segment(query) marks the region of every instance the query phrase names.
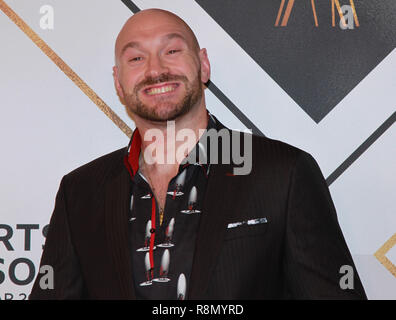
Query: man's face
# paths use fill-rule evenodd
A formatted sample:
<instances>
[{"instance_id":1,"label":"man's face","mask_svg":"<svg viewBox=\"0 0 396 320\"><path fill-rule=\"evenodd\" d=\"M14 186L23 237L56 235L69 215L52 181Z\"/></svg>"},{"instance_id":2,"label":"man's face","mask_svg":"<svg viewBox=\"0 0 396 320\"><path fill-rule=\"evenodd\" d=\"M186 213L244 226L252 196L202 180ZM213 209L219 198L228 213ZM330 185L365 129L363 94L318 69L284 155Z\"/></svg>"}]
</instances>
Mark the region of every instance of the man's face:
<instances>
[{"instance_id":1,"label":"man's face","mask_svg":"<svg viewBox=\"0 0 396 320\"><path fill-rule=\"evenodd\" d=\"M116 86L119 94L130 111L144 119L154 121L163 121L172 120L187 113L202 100L203 92L203 83L209 79L201 77L201 59L206 58L206 52L198 52L190 35L183 26L167 17L160 16L150 22L146 19L140 23L135 23L123 33L119 42L118 55L118 67L115 67L115 74Z\"/></svg>"}]
</instances>

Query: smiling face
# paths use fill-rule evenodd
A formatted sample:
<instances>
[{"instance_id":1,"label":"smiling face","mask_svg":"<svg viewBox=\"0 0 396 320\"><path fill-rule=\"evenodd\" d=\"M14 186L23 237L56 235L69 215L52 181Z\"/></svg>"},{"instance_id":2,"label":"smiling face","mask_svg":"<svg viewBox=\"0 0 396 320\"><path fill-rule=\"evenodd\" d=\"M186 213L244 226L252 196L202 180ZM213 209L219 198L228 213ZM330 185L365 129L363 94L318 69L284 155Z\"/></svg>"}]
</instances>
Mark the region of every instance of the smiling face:
<instances>
[{"instance_id":1,"label":"smiling face","mask_svg":"<svg viewBox=\"0 0 396 320\"><path fill-rule=\"evenodd\" d=\"M209 80L210 67L205 48L200 50L195 37L187 25L178 17L168 12L156 9L140 11L126 22L116 41L116 65L113 70L116 89L122 101L133 114L143 119L153 121L162 121L173 120L202 105L203 95L203 84Z\"/></svg>"}]
</instances>

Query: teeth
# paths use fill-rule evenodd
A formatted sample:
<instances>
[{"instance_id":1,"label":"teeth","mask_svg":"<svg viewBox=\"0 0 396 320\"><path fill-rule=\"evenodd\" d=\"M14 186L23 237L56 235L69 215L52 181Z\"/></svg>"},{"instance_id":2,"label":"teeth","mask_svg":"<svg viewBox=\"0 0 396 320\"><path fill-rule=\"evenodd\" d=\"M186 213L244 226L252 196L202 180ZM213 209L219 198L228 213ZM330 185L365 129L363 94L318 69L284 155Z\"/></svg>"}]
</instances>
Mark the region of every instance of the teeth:
<instances>
[{"instance_id":1,"label":"teeth","mask_svg":"<svg viewBox=\"0 0 396 320\"><path fill-rule=\"evenodd\" d=\"M174 86L163 86L165 87L156 88L152 88L146 91L148 95L153 95L173 91L175 90Z\"/></svg>"}]
</instances>

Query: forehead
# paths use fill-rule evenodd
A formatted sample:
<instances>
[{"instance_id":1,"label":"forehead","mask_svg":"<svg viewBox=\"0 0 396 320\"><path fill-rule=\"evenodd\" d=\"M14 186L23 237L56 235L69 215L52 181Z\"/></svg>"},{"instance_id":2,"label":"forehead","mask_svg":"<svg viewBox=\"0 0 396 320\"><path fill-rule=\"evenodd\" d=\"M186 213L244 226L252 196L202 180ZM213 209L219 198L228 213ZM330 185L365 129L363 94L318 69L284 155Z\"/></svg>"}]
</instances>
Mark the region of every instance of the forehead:
<instances>
[{"instance_id":1,"label":"forehead","mask_svg":"<svg viewBox=\"0 0 396 320\"><path fill-rule=\"evenodd\" d=\"M185 42L193 47L194 42L192 32L184 23L177 18L163 14L159 15L155 15L143 16L145 17L137 16L135 20L132 18L125 24L118 37L116 43L116 53L120 54L124 46L132 42L142 44L148 44L166 39L177 39L185 40ZM169 35L178 35L181 37L176 37L174 36L170 38Z\"/></svg>"}]
</instances>

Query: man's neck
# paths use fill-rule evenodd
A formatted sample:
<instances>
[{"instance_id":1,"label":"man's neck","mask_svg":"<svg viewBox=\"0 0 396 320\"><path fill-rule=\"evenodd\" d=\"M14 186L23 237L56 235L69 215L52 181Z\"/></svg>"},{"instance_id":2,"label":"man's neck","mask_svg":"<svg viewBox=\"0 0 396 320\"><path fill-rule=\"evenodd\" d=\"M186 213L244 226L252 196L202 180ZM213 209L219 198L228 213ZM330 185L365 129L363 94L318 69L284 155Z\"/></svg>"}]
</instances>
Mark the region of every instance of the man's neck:
<instances>
[{"instance_id":1,"label":"man's neck","mask_svg":"<svg viewBox=\"0 0 396 320\"><path fill-rule=\"evenodd\" d=\"M174 121L155 122L142 119L135 119L136 124L142 139L141 152L143 156L144 169L145 173L154 176L163 175L173 177L177 173L179 164L183 159L195 146L202 134L202 130L206 129L208 124L208 116L206 108L202 106L178 118ZM180 132L181 137L185 137L186 128L190 131L189 138L181 141L175 140ZM181 152L184 154L181 158ZM152 155L156 158L151 157Z\"/></svg>"}]
</instances>

